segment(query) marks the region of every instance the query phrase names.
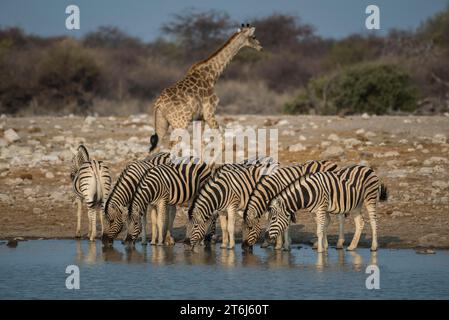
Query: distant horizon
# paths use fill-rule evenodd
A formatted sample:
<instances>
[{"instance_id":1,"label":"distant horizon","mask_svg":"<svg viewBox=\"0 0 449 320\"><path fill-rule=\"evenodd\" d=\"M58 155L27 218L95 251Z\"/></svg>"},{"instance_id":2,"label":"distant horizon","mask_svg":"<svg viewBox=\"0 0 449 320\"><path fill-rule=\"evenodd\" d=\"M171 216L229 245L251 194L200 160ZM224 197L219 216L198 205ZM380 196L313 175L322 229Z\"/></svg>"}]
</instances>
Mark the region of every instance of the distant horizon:
<instances>
[{"instance_id":1,"label":"distant horizon","mask_svg":"<svg viewBox=\"0 0 449 320\"><path fill-rule=\"evenodd\" d=\"M160 28L162 24L170 21L174 15L193 8L199 11L217 10L228 13L232 21L245 22L255 18L265 17L275 13L297 15L302 22L314 26L315 34L324 38L339 39L355 34L385 36L391 29L414 30L422 24L425 20L448 7L449 0L434 0L430 2L426 2L419 0L379 0L375 1L361 0L346 0L339 3L331 0L310 1L304 0L284 0L280 3L273 0L246 0L242 9L240 2L234 1L183 0L149 1L139 0L127 1L119 0L97 0L93 2L86 0L73 1L61 0L28 0L6 1L0 2L0 28L17 27L21 28L25 33L42 37L69 36L80 38L102 26L114 26L131 36L139 38L144 42L151 42L162 36ZM75 4L79 6L81 13L81 30L65 30L65 8L71 4ZM365 9L370 4L379 5L381 30L367 30L364 23L366 18Z\"/></svg>"}]
</instances>

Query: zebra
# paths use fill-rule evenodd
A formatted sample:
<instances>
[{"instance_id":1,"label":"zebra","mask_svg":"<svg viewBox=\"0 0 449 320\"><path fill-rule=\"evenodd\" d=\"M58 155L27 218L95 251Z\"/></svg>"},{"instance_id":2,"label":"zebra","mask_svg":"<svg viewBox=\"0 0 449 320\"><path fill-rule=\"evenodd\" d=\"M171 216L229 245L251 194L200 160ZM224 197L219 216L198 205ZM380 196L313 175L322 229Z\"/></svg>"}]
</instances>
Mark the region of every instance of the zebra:
<instances>
[{"instance_id":1,"label":"zebra","mask_svg":"<svg viewBox=\"0 0 449 320\"><path fill-rule=\"evenodd\" d=\"M103 240L106 244L111 243L116 236L121 232L124 222L128 222L128 207L139 182L146 172L161 164L168 163L172 160L171 154L167 152L160 152L148 156L142 160L136 160L129 163L123 170L117 179L105 203L104 211L108 224L108 234L104 236ZM143 246L147 244L146 225L146 214L142 214L143 224L142 242ZM155 223L154 218L156 215L154 207L150 209L151 215L153 235L151 244L155 244ZM169 207L169 214L174 215L177 208ZM128 234L124 240L129 241L131 236Z\"/></svg>"},{"instance_id":2,"label":"zebra","mask_svg":"<svg viewBox=\"0 0 449 320\"><path fill-rule=\"evenodd\" d=\"M243 220L242 233L243 237L242 246L243 251L250 250L259 237L261 232L260 219L267 210L269 201L273 198L290 183L295 180L304 175L317 172L334 171L338 169L338 165L328 160L318 161L311 160L301 164L297 164L274 169L272 174L263 176L258 182L250 196L248 203L243 213ZM289 251L289 244L288 227L283 237L279 236L277 239L275 249L282 249ZM268 246L268 242L264 241L263 247ZM340 240L336 246L343 246ZM292 220L296 217L292 215Z\"/></svg>"},{"instance_id":3,"label":"zebra","mask_svg":"<svg viewBox=\"0 0 449 320\"><path fill-rule=\"evenodd\" d=\"M254 161L245 161L241 163L233 164L226 164L217 169L212 178L208 180L197 195L189 209L189 215L190 237L185 238L185 243L192 248L203 238L208 228L210 227L211 219L215 216L216 212L220 212L219 216L222 233L222 241L221 248L233 249L235 245L234 231L235 225L235 214L239 210L243 210L255 185L262 175L266 174L274 165L271 158L263 158L265 159Z\"/></svg>"},{"instance_id":4,"label":"zebra","mask_svg":"<svg viewBox=\"0 0 449 320\"><path fill-rule=\"evenodd\" d=\"M158 234L157 245L162 245L164 236L163 232L163 228L167 205L182 205L188 203L212 173L211 165L204 162L200 162L198 158L187 158L171 164L162 164L147 172L140 182L134 194L129 207L130 227L130 234L133 242L140 233L142 227L140 219L140 215L147 210L148 205L155 205L157 209L157 232ZM168 221L167 236L171 237L172 231L173 219Z\"/></svg>"},{"instance_id":5,"label":"zebra","mask_svg":"<svg viewBox=\"0 0 449 320\"><path fill-rule=\"evenodd\" d=\"M376 251L378 246L377 237L377 227L376 206L378 201L386 201L388 197L387 188L379 180L372 168L360 165L354 165L337 172L319 172L304 176L291 183L270 202L269 207L270 220L269 235L271 239L276 238L280 232L286 229L291 216L300 209L306 209L316 214L318 243L317 252L323 252L323 247L327 250L327 240L322 238L326 230L325 222L327 214L348 214L355 209L356 232L348 250L352 251L357 247L363 227L364 222L360 212L363 204L367 209L371 226L372 238L371 251Z\"/></svg>"},{"instance_id":6,"label":"zebra","mask_svg":"<svg viewBox=\"0 0 449 320\"><path fill-rule=\"evenodd\" d=\"M88 234L90 241L94 241L96 234L96 214L95 210L103 206L111 187L111 176L108 168L103 161L91 160L86 147L81 144L78 148L72 159L71 171L70 175L77 204L77 216L76 237L80 237L82 202L85 201L88 208L89 230ZM103 215L100 211L101 231L102 236L104 231Z\"/></svg>"}]
</instances>

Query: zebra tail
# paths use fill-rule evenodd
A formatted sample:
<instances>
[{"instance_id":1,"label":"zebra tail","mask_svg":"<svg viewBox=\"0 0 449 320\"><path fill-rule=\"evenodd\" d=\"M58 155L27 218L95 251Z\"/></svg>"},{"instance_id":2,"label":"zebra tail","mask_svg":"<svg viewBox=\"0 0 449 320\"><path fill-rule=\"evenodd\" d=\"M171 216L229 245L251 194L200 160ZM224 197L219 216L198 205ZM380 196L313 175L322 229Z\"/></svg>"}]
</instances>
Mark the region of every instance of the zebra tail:
<instances>
[{"instance_id":1,"label":"zebra tail","mask_svg":"<svg viewBox=\"0 0 449 320\"><path fill-rule=\"evenodd\" d=\"M157 134L158 133L156 133L152 135L150 139L151 146L150 147L149 152L152 152L156 147L158 143L159 138Z\"/></svg>"},{"instance_id":2,"label":"zebra tail","mask_svg":"<svg viewBox=\"0 0 449 320\"><path fill-rule=\"evenodd\" d=\"M388 200L388 191L387 187L383 184L381 184L380 189L380 194L379 199L382 203L383 202Z\"/></svg>"}]
</instances>

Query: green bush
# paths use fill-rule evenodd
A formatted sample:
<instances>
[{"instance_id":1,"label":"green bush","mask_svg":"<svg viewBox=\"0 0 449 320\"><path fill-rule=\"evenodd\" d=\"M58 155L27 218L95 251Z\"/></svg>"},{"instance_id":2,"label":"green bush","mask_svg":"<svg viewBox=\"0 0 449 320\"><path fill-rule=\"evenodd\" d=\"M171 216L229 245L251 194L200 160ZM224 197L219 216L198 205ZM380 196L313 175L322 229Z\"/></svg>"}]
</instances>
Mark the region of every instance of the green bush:
<instances>
[{"instance_id":1,"label":"green bush","mask_svg":"<svg viewBox=\"0 0 449 320\"><path fill-rule=\"evenodd\" d=\"M346 68L339 72L312 79L308 84L306 90L301 91L294 100L284 105L284 112L292 114L299 113L309 113L313 111L319 114L354 114L361 113L382 114L400 112L413 112L417 105L417 92L411 84L410 76L406 72L396 65L377 63L363 63Z\"/></svg>"}]
</instances>

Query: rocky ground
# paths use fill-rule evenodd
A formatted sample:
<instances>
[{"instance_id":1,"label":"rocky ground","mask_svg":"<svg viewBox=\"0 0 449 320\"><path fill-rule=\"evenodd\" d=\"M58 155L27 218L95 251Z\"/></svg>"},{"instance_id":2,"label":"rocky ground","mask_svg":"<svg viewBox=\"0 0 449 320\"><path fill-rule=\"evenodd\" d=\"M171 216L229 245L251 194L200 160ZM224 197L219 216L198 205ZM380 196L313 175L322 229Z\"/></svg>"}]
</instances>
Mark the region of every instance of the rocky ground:
<instances>
[{"instance_id":1,"label":"rocky ground","mask_svg":"<svg viewBox=\"0 0 449 320\"><path fill-rule=\"evenodd\" d=\"M389 188L389 201L379 206L379 224L380 246L385 247L422 247L449 248L449 116L423 117L369 117L273 116L223 116L218 119L221 124L231 127L279 128L279 160L284 164L312 159L332 159L342 166L359 162L372 166ZM75 210L72 204L72 194L68 172L73 150L79 142L84 142L94 158L107 161L115 178L127 162L146 156L153 121L150 117L137 115L126 118L64 117L0 118L0 238L46 238L73 237L75 230ZM315 226L309 213L301 213L297 225L292 227L293 242L309 242L313 237ZM176 239L182 240L186 218L184 210L179 210L175 223ZM370 239L369 223L366 223L361 245L369 245ZM346 224L347 243L355 228L349 217ZM334 218L330 231L331 244L336 238L337 225ZM84 233L88 231L84 222Z\"/></svg>"}]
</instances>

